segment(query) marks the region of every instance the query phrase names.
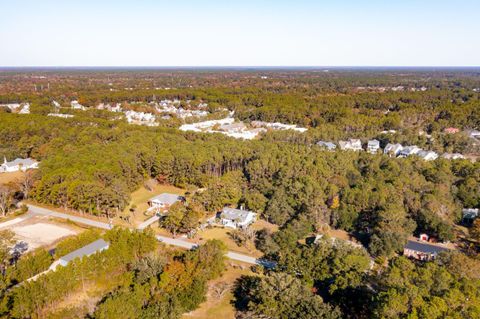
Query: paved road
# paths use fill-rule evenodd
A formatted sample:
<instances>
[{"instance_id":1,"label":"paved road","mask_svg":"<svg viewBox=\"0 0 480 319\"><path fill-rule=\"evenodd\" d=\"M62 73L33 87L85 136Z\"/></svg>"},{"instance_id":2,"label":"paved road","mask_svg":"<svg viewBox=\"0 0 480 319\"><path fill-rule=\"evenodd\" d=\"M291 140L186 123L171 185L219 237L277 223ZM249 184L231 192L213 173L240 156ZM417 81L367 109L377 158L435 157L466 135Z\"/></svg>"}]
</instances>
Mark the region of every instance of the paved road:
<instances>
[{"instance_id":1,"label":"paved road","mask_svg":"<svg viewBox=\"0 0 480 319\"><path fill-rule=\"evenodd\" d=\"M136 229L143 230L149 226L150 225L159 220L161 218L157 215L154 215L154 216L148 219L142 223Z\"/></svg>"},{"instance_id":2,"label":"paved road","mask_svg":"<svg viewBox=\"0 0 480 319\"><path fill-rule=\"evenodd\" d=\"M69 215L64 213L57 212L47 209L32 205L27 204L29 211L37 215L50 216L58 218L64 219L83 224L98 228L105 229L111 229L111 225L107 223L96 221L89 219L76 216Z\"/></svg>"},{"instance_id":3,"label":"paved road","mask_svg":"<svg viewBox=\"0 0 480 319\"><path fill-rule=\"evenodd\" d=\"M28 204L29 211L34 214L46 216L52 216L58 218L69 220L79 223L103 229L111 229L111 225L107 223L95 221L90 219L69 215L64 213L56 212L51 210ZM251 264L256 264L264 266L270 268L275 266L275 263L268 261L259 259L246 255L240 254L233 252L229 251L226 255L230 259ZM155 237L160 241L170 245L176 246L188 249L193 249L199 245L193 243L182 240L159 235Z\"/></svg>"}]
</instances>

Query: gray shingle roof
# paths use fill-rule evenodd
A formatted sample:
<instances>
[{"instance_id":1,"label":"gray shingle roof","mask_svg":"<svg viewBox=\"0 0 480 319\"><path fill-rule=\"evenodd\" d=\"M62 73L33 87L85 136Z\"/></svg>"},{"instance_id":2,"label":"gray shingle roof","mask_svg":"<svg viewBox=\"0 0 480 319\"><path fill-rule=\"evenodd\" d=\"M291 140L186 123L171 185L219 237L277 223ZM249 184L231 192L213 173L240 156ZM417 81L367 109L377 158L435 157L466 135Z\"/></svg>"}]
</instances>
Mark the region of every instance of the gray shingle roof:
<instances>
[{"instance_id":1,"label":"gray shingle roof","mask_svg":"<svg viewBox=\"0 0 480 319\"><path fill-rule=\"evenodd\" d=\"M109 243L102 239L93 242L85 246L66 255L60 258L60 260L65 262L67 263L77 258L82 258L82 257L91 255L96 252L106 249L109 247Z\"/></svg>"},{"instance_id":2,"label":"gray shingle roof","mask_svg":"<svg viewBox=\"0 0 480 319\"><path fill-rule=\"evenodd\" d=\"M416 251L424 253L437 254L444 251L448 251L450 249L426 243L424 243L416 241L409 240L406 245L405 248Z\"/></svg>"},{"instance_id":3,"label":"gray shingle roof","mask_svg":"<svg viewBox=\"0 0 480 319\"><path fill-rule=\"evenodd\" d=\"M166 204L171 205L180 200L182 200L182 196L175 194L167 193L163 193L161 194L151 198L150 201L156 200Z\"/></svg>"},{"instance_id":4,"label":"gray shingle roof","mask_svg":"<svg viewBox=\"0 0 480 319\"><path fill-rule=\"evenodd\" d=\"M231 220L242 222L246 220L248 215L254 212L251 211L238 209L228 207L224 207L222 211L221 218Z\"/></svg>"}]
</instances>

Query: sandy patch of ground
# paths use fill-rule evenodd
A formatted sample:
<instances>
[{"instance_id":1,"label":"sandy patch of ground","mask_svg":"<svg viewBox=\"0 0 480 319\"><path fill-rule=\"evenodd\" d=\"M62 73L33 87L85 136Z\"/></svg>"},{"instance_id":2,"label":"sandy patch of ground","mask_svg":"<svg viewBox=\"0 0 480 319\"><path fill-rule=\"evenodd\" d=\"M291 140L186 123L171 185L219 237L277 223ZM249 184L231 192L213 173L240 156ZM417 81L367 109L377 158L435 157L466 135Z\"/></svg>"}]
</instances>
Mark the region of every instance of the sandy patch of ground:
<instances>
[{"instance_id":1,"label":"sandy patch of ground","mask_svg":"<svg viewBox=\"0 0 480 319\"><path fill-rule=\"evenodd\" d=\"M0 223L0 229L3 228L4 228L20 223L32 217L32 216L27 214L20 217L17 217L13 219L5 221L5 222Z\"/></svg>"},{"instance_id":2,"label":"sandy patch of ground","mask_svg":"<svg viewBox=\"0 0 480 319\"><path fill-rule=\"evenodd\" d=\"M8 172L0 173L0 185L3 184L8 184L8 183L16 181L17 179L21 179L25 173L20 171L16 172Z\"/></svg>"},{"instance_id":3,"label":"sandy patch of ground","mask_svg":"<svg viewBox=\"0 0 480 319\"><path fill-rule=\"evenodd\" d=\"M32 224L19 226L10 229L16 234L16 238L20 241L25 241L28 245L28 250L32 250L39 247L49 245L62 238L69 236L75 235L76 232L68 228L48 223L41 222Z\"/></svg>"}]
</instances>

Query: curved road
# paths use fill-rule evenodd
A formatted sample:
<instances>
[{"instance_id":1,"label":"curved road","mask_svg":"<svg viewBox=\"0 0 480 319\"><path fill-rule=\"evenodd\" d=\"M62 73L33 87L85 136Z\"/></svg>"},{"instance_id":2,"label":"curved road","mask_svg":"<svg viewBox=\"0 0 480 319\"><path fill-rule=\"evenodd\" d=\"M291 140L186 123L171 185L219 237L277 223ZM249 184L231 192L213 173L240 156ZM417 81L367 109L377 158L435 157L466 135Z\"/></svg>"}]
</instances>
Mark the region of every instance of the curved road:
<instances>
[{"instance_id":1,"label":"curved road","mask_svg":"<svg viewBox=\"0 0 480 319\"><path fill-rule=\"evenodd\" d=\"M27 204L30 212L35 215L50 216L63 219L90 226L107 230L112 228L112 225L103 222L95 221L90 219L58 212L48 209L29 204ZM261 259L229 251L225 254L230 259L246 263L261 265L268 268L274 267L276 263ZM188 249L196 248L199 245L186 241L159 235L155 237L163 243ZM139 230L143 229L141 224Z\"/></svg>"}]
</instances>

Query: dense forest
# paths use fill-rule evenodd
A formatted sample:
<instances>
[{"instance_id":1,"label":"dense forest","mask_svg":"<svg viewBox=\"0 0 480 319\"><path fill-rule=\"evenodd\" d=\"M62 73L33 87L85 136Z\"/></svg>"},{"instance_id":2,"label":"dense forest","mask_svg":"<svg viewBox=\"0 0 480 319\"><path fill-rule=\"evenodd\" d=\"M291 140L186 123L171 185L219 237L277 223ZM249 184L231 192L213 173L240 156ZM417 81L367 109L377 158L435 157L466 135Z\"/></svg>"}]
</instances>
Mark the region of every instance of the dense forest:
<instances>
[{"instance_id":1,"label":"dense forest","mask_svg":"<svg viewBox=\"0 0 480 319\"><path fill-rule=\"evenodd\" d=\"M259 270L261 275L240 277L235 288L235 306L240 318L480 318L480 223L468 228L462 227L462 208L480 208L480 163L466 159L422 161L415 157L397 158L364 152L329 152L314 144L320 139L378 138L382 144L397 142L416 145L439 152L459 152L476 156L478 145L463 131L480 127L480 94L472 89L480 86L480 75L473 72L443 72L411 71L405 75L393 72L286 72L174 72L167 74L151 72L80 72L46 74L52 82L47 90L33 79L34 87L21 86L19 74L3 74L0 83L0 102L29 101L32 105L32 115L0 113L0 154L2 158L32 157L42 162L28 196L35 201L94 215L113 216L126 209L132 192L149 178L191 190L202 188L204 192L190 192L188 207L174 210L175 214L196 219L171 230L185 232L208 212L217 212L226 205L243 206L258 213L261 218L279 226L278 232L261 231L256 234L255 245L278 266L273 270ZM222 272L221 244L213 242L195 251L169 256L149 256L153 249L141 246L141 252L112 259L112 267L121 278L119 288L111 291L96 307L94 318L172 318L196 308L205 296L205 283ZM128 102L167 98L207 102L211 111L225 107L245 122L259 120L298 124L308 128L307 133L269 132L258 139L245 141L214 134L202 134L177 131L178 118L151 128L129 124L104 110L75 111L75 117L67 119L48 117L53 99L68 104L74 97L89 107L101 102ZM44 280L21 286L2 308L15 318L42 317L42 311L56 299L55 293L34 297L40 291L56 291L56 284L84 266L80 263ZM419 263L400 256L409 236L426 233L439 241L454 242L460 251L447 253L434 261ZM304 239L326 228L346 230L362 243L362 249L326 238L312 245ZM88 266L92 276L101 276L107 268ZM460 128L458 134L444 134L446 127ZM127 236L117 229L107 236L119 237ZM379 90L403 85L405 90ZM380 133L386 130L396 130L395 134Z\"/></svg>"}]
</instances>

